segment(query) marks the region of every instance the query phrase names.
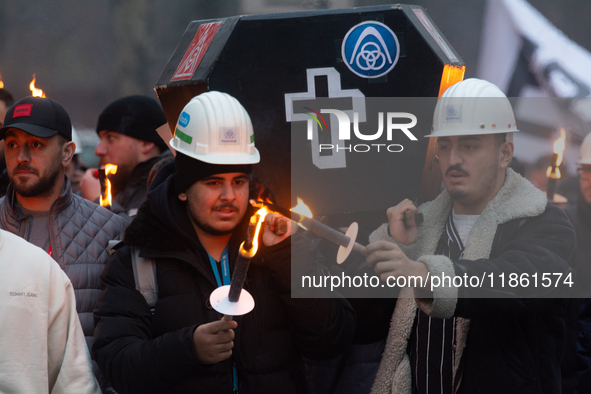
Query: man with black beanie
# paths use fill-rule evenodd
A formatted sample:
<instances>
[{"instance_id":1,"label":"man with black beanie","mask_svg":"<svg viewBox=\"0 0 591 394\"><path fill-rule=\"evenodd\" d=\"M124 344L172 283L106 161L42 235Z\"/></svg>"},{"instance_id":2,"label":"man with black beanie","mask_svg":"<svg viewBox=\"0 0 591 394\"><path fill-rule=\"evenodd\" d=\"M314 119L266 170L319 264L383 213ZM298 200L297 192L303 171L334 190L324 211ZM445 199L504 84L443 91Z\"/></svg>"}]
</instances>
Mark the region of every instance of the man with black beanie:
<instances>
[{"instance_id":1,"label":"man with black beanie","mask_svg":"<svg viewBox=\"0 0 591 394\"><path fill-rule=\"evenodd\" d=\"M145 96L135 95L118 99L106 107L100 115L98 119L96 130L100 138L100 142L95 149L95 153L100 159L100 165L113 164L118 166L116 174L108 175L112 185L113 201L111 210L123 216L133 217L146 196L147 188L147 180L150 170L155 163L166 156L171 154L166 144L157 133L156 129L165 124L167 120L161 107L156 100ZM90 176L95 170L88 172L80 187L84 197L93 200L97 198L96 194L89 193L89 188L95 191L100 190L97 179Z\"/></svg>"},{"instance_id":2,"label":"man with black beanie","mask_svg":"<svg viewBox=\"0 0 591 394\"><path fill-rule=\"evenodd\" d=\"M147 199L126 231L124 245L119 246L102 274L104 289L95 310L96 332L93 352L101 368L118 393L274 393L308 393L302 356L315 359L334 357L345 350L352 338L355 327L353 310L346 300L337 298L316 299L291 297L291 266L309 275L318 271L318 258L306 231L293 234L290 221L284 234L278 231L275 220L285 218L269 213L264 220L260 247L251 260L243 287L252 295L255 305L251 312L228 321L212 308L210 296L218 287L229 284L236 271L235 266L240 242L245 240L250 217L255 213L249 205L249 175L254 164L259 162L259 153L255 146L251 121L244 108L235 98L221 92L206 92L192 99L181 113L171 145L177 151L175 162L167 164L158 174L149 189ZM147 265L152 284L140 280Z\"/></svg>"}]
</instances>

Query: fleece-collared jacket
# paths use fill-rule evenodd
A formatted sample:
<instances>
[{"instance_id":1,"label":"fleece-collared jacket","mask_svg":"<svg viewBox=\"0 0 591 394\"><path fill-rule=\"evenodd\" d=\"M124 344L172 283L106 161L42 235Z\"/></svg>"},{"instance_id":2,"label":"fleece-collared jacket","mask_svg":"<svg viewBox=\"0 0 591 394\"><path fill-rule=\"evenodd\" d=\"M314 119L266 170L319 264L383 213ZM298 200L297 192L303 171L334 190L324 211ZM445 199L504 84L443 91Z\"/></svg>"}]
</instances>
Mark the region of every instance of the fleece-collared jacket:
<instances>
[{"instance_id":1,"label":"fleece-collared jacket","mask_svg":"<svg viewBox=\"0 0 591 394\"><path fill-rule=\"evenodd\" d=\"M425 218L416 243L403 249L409 258L425 263L431 275L483 276L493 273L497 280L496 285L483 291L492 298L469 298L468 289L452 287L435 287L432 300L414 299L413 289L402 289L393 314L386 347L371 393L411 393L412 388L410 363L406 352L408 341L418 307L431 316L442 318L457 316L454 379L458 393L560 393L560 362L564 338L564 323L561 317L566 300L550 298L556 295L554 287L542 287L538 281L537 295L544 298L519 298L519 288L500 287L499 274L505 273L506 279L510 273L527 273L530 278L537 272L539 279L544 274L562 273L563 277L570 271L569 263L575 248L574 229L563 211L547 203L545 195L524 178L508 168L504 185L483 211L469 234L462 260L453 261L443 255L433 255L452 209L452 202L446 190L433 201L419 206ZM387 235L387 223L370 235L370 241L384 240L395 241ZM506 295L510 298L495 298L495 293Z\"/></svg>"},{"instance_id":2,"label":"fleece-collared jacket","mask_svg":"<svg viewBox=\"0 0 591 394\"><path fill-rule=\"evenodd\" d=\"M0 230L0 312L0 393L40 393L63 394L69 393L94 394L101 392L93 374L90 357L76 312L74 293L71 282L56 263L41 249L8 232Z\"/></svg>"},{"instance_id":3,"label":"fleece-collared jacket","mask_svg":"<svg viewBox=\"0 0 591 394\"><path fill-rule=\"evenodd\" d=\"M109 240L119 240L125 229L125 223L121 218L108 210L94 203L72 194L70 180L66 177L66 181L62 192L50 208L48 224L48 231L53 257L68 276L72 282L76 297L76 307L87 342L90 350L94 333L93 313L94 305L101 292L100 276L109 257ZM6 196L0 200L0 228L22 237L26 236L29 232L29 218L19 214L15 208L15 191L10 184Z\"/></svg>"},{"instance_id":4,"label":"fleece-collared jacket","mask_svg":"<svg viewBox=\"0 0 591 394\"><path fill-rule=\"evenodd\" d=\"M233 352L230 358L212 365L201 365L197 359L192 339L196 326L220 320L221 314L212 309L209 298L217 286L208 255L198 239L187 214L186 206L174 192L174 162L162 169L152 184L146 201L126 231L125 244L113 255L103 274L104 291L98 301L94 316L97 322L93 354L106 377L120 394L137 393L233 393L233 365L236 369L240 393L307 393L303 357L326 359L345 351L353 336L355 325L353 309L344 299L301 299L291 297L290 260L301 262L305 272L314 272L317 257L310 251L311 242L301 231L274 246L261 249L251 261L244 287L254 297L255 309L244 316L237 316ZM152 314L144 296L136 290L131 261L131 247L139 248L141 257L155 260L158 300ZM235 230L229 243L229 261L231 275L239 246L246 236L247 213L242 225Z\"/></svg>"}]
</instances>

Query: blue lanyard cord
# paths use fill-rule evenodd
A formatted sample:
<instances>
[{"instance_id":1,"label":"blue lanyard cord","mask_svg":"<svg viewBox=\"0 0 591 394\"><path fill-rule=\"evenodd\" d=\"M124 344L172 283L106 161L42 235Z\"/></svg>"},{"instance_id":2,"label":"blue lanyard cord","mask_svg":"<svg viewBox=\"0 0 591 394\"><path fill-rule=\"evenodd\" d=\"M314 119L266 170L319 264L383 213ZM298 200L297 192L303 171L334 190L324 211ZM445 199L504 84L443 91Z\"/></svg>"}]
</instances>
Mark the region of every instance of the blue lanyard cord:
<instances>
[{"instance_id":1,"label":"blue lanyard cord","mask_svg":"<svg viewBox=\"0 0 591 394\"><path fill-rule=\"evenodd\" d=\"M221 259L222 277L223 281L223 285L230 285L231 283L230 273L229 268L228 247L227 245L222 254ZM222 286L222 280L220 280L220 276L216 260L212 256L208 254L209 260L213 270L218 287ZM234 363L232 376L233 380L233 389L236 394L238 391L238 378L236 366Z\"/></svg>"},{"instance_id":2,"label":"blue lanyard cord","mask_svg":"<svg viewBox=\"0 0 591 394\"><path fill-rule=\"evenodd\" d=\"M230 277L228 251L228 247L227 245L222 254L221 259L222 277L223 281L223 285L230 285L231 281ZM220 280L220 276L216 260L212 256L208 254L209 260L213 270L218 287L222 286L222 280Z\"/></svg>"},{"instance_id":3,"label":"blue lanyard cord","mask_svg":"<svg viewBox=\"0 0 591 394\"><path fill-rule=\"evenodd\" d=\"M233 367L233 389L235 393L238 393L239 386L238 385L238 378L236 365L234 362Z\"/></svg>"}]
</instances>

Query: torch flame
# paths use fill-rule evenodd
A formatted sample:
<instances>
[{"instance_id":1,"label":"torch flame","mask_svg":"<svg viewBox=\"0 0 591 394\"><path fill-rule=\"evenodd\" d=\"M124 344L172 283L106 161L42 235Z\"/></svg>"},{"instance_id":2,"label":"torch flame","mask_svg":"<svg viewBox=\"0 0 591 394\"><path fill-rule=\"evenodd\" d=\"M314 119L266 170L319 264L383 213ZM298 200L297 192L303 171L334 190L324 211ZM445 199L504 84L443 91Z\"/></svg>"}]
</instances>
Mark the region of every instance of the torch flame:
<instances>
[{"instance_id":1,"label":"torch flame","mask_svg":"<svg viewBox=\"0 0 591 394\"><path fill-rule=\"evenodd\" d=\"M250 252L251 255L255 255L258 249L258 239L261 227L264 220L269 211L266 206L261 207L250 219L250 224L254 226L256 222L256 229L253 238L252 248Z\"/></svg>"},{"instance_id":2,"label":"torch flame","mask_svg":"<svg viewBox=\"0 0 591 394\"><path fill-rule=\"evenodd\" d=\"M103 201L103 197L101 194L99 197L99 202L101 206L112 206L112 202L111 183L107 176L105 181L106 191L106 197ZM110 174L115 174L117 171L117 165L111 164L106 164L105 167L105 175L108 176Z\"/></svg>"},{"instance_id":3,"label":"torch flame","mask_svg":"<svg viewBox=\"0 0 591 394\"><path fill-rule=\"evenodd\" d=\"M1 78L1 74L0 76L0 89L4 88L4 83Z\"/></svg>"},{"instance_id":4,"label":"torch flame","mask_svg":"<svg viewBox=\"0 0 591 394\"><path fill-rule=\"evenodd\" d=\"M35 89L36 76L37 75L33 74L33 79L30 84L29 87L32 93L32 96L35 97L40 97L45 98L46 96L42 89Z\"/></svg>"},{"instance_id":5,"label":"torch flame","mask_svg":"<svg viewBox=\"0 0 591 394\"><path fill-rule=\"evenodd\" d=\"M557 166L561 165L563 159L563 155L565 148L566 133L564 128L560 128L560 137L556 140L555 141L553 145L553 152L558 154Z\"/></svg>"},{"instance_id":6,"label":"torch flame","mask_svg":"<svg viewBox=\"0 0 591 394\"><path fill-rule=\"evenodd\" d=\"M298 197L297 199L298 203L295 207L291 208L291 211L308 218L312 218L314 216L313 215L309 207L304 203L302 199ZM300 222L298 222L298 226L306 230L309 230Z\"/></svg>"},{"instance_id":7,"label":"torch flame","mask_svg":"<svg viewBox=\"0 0 591 394\"><path fill-rule=\"evenodd\" d=\"M312 218L313 216L311 211L308 206L304 203L302 199L298 197L297 199L298 203L295 207L291 208L291 211L307 217Z\"/></svg>"},{"instance_id":8,"label":"torch flame","mask_svg":"<svg viewBox=\"0 0 591 394\"><path fill-rule=\"evenodd\" d=\"M563 154L565 149L566 133L564 128L560 128L560 137L555 140L553 145L553 149L555 161L552 165L548 167L546 175L549 177L556 179L560 179L561 177L560 171L558 167L561 165L563 158Z\"/></svg>"}]
</instances>

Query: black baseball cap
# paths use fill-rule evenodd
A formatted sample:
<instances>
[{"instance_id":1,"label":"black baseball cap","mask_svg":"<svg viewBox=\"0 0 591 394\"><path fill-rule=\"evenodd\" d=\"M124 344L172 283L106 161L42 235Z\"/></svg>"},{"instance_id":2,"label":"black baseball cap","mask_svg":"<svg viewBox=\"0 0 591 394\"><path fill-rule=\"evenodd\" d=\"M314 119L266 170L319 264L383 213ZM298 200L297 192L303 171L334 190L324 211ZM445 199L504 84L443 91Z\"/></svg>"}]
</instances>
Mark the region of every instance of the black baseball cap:
<instances>
[{"instance_id":1,"label":"black baseball cap","mask_svg":"<svg viewBox=\"0 0 591 394\"><path fill-rule=\"evenodd\" d=\"M19 129L40 138L47 138L59 133L65 137L70 142L72 138L72 128L69 115L61 105L51 99L38 97L28 97L19 101L9 108L5 116L4 127L0 128L0 139L4 139L7 130L11 128Z\"/></svg>"}]
</instances>

